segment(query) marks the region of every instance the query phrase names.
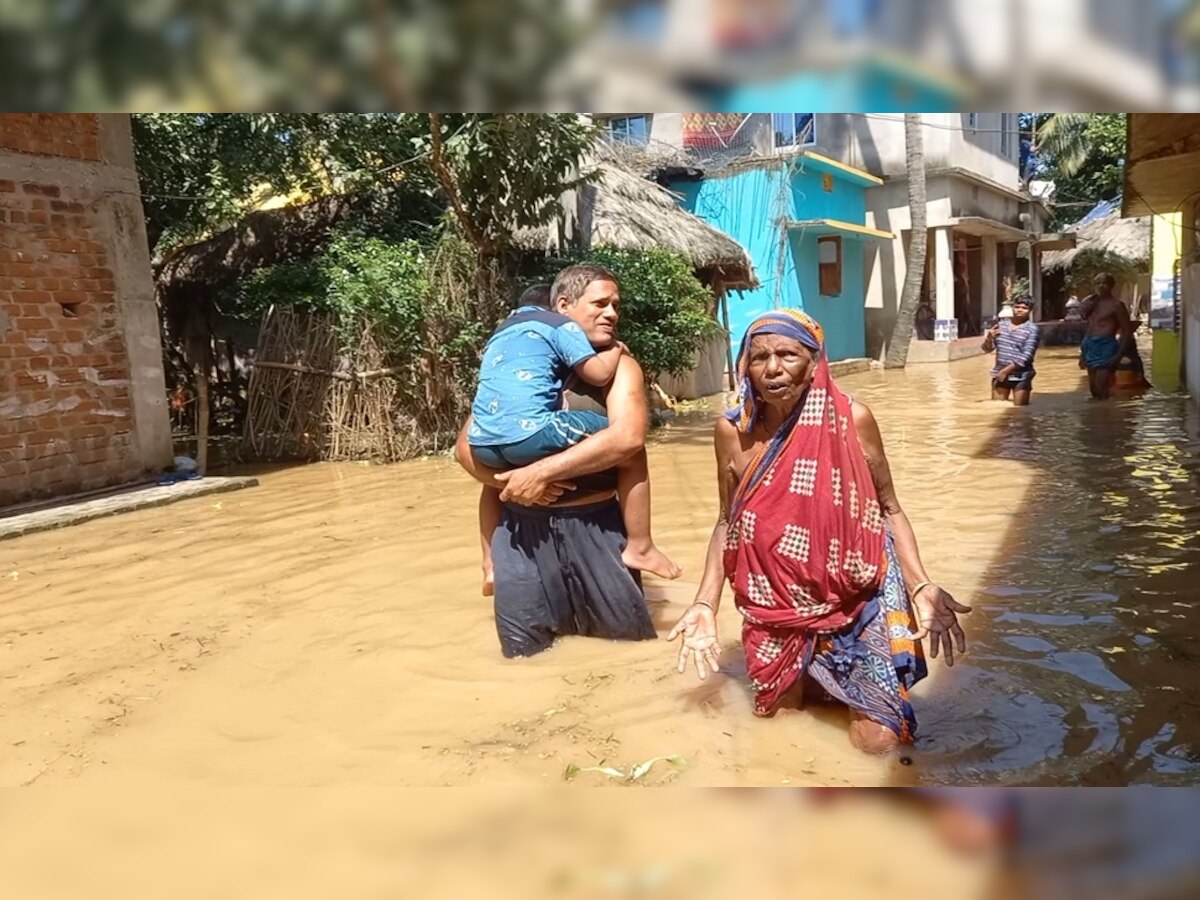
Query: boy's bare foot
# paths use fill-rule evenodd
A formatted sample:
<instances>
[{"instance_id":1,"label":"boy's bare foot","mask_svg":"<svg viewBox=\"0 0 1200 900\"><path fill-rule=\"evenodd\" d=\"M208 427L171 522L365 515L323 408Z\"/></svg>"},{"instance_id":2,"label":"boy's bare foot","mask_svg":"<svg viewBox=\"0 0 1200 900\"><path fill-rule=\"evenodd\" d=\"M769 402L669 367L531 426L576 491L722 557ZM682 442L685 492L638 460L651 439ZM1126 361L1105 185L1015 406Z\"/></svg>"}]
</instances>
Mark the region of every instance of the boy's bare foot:
<instances>
[{"instance_id":1,"label":"boy's bare foot","mask_svg":"<svg viewBox=\"0 0 1200 900\"><path fill-rule=\"evenodd\" d=\"M485 568L482 589L482 595L486 597L494 596L495 591L494 582L494 572L489 568Z\"/></svg>"},{"instance_id":2,"label":"boy's bare foot","mask_svg":"<svg viewBox=\"0 0 1200 900\"><path fill-rule=\"evenodd\" d=\"M644 548L626 547L622 554L622 559L627 568L649 572L662 578L670 580L677 579L682 573L682 569L673 562L654 545L650 544Z\"/></svg>"}]
</instances>

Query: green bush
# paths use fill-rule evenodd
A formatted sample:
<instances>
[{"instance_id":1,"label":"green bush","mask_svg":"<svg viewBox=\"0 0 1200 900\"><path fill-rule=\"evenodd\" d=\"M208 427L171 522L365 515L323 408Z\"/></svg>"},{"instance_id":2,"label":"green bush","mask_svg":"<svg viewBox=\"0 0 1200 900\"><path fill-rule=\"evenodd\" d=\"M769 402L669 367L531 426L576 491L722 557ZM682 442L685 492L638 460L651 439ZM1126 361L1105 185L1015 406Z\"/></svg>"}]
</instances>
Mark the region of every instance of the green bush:
<instances>
[{"instance_id":1,"label":"green bush","mask_svg":"<svg viewBox=\"0 0 1200 900\"><path fill-rule=\"evenodd\" d=\"M272 306L297 308L320 314L332 314L341 348L359 367L372 368L380 363L360 356L364 328L370 326L397 391L395 413L424 436L425 444L451 438L467 415L475 384L480 350L490 329L479 309L477 293L478 275L476 254L454 233L445 233L431 247L410 240L395 242L349 233L337 235L324 250L309 260L286 263L257 273L242 285L239 298L239 314L253 319Z\"/></svg>"},{"instance_id":2,"label":"green bush","mask_svg":"<svg viewBox=\"0 0 1200 900\"><path fill-rule=\"evenodd\" d=\"M645 371L648 381L663 373L681 374L693 368L696 351L722 331L710 312L711 295L695 276L690 262L680 254L662 249L631 251L597 246L588 252L549 261L543 270L543 280L550 282L561 268L573 263L589 263L603 266L614 272L620 280L621 312L618 335L628 346Z\"/></svg>"},{"instance_id":3,"label":"green bush","mask_svg":"<svg viewBox=\"0 0 1200 900\"><path fill-rule=\"evenodd\" d=\"M419 354L423 348L422 331L425 304L430 291L425 250L415 241L392 242L346 234L336 236L322 253L309 260L284 264L259 271L242 286L240 307L244 314L258 314L272 305L304 307L315 312L336 314L347 347L357 341L364 321L378 324L387 347L403 356Z\"/></svg>"}]
</instances>

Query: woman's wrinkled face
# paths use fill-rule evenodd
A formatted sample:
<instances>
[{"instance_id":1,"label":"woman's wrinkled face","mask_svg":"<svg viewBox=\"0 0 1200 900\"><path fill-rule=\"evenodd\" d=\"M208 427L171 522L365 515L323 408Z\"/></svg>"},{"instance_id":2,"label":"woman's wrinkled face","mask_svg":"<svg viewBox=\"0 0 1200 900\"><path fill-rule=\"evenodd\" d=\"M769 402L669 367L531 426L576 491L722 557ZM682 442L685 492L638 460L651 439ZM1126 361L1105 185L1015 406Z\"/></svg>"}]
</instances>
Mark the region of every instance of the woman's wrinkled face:
<instances>
[{"instance_id":1,"label":"woman's wrinkled face","mask_svg":"<svg viewBox=\"0 0 1200 900\"><path fill-rule=\"evenodd\" d=\"M796 340L787 336L766 334L753 337L750 345L748 370L752 385L757 396L766 404L789 410L799 401L815 373L816 354Z\"/></svg>"}]
</instances>

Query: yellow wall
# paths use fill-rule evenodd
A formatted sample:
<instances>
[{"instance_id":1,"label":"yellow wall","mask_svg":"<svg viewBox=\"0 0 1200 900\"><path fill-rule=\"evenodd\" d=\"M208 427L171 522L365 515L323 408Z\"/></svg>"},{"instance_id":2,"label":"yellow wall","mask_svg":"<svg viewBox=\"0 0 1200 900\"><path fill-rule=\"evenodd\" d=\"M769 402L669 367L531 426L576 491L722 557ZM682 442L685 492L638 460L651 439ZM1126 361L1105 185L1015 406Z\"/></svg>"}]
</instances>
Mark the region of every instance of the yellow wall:
<instances>
[{"instance_id":1,"label":"yellow wall","mask_svg":"<svg viewBox=\"0 0 1200 900\"><path fill-rule=\"evenodd\" d=\"M1180 255L1182 244L1182 217L1179 213L1152 216L1151 277L1151 322L1154 327L1151 375L1153 382L1163 389L1170 389L1179 385L1181 354L1181 338L1164 319L1167 299L1173 296L1172 292L1175 264Z\"/></svg>"}]
</instances>

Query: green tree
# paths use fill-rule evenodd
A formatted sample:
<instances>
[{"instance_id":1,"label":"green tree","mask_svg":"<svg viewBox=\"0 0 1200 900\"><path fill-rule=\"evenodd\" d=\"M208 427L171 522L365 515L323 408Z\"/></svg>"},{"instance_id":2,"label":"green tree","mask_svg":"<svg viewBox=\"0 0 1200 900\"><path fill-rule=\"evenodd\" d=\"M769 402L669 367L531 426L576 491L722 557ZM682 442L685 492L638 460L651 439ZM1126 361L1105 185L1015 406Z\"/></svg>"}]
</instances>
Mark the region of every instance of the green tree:
<instances>
[{"instance_id":1,"label":"green tree","mask_svg":"<svg viewBox=\"0 0 1200 900\"><path fill-rule=\"evenodd\" d=\"M1123 189L1126 146L1126 115L1122 113L1108 114L1074 113L1036 113L1021 116L1027 154L1026 181L1035 178L1052 181L1057 185L1053 200L1061 205L1055 216L1055 225L1070 223L1095 202L1115 199Z\"/></svg>"},{"instance_id":2,"label":"green tree","mask_svg":"<svg viewBox=\"0 0 1200 900\"><path fill-rule=\"evenodd\" d=\"M50 110L78 108L324 109L521 108L547 105L548 89L581 35L570 9L559 0L286 0L152 0L136 4L123 0L89 0L85 2L0 0L0 96L7 108Z\"/></svg>"},{"instance_id":3,"label":"green tree","mask_svg":"<svg viewBox=\"0 0 1200 900\"><path fill-rule=\"evenodd\" d=\"M598 137L597 129L590 122L571 114L455 114L428 113L430 164L463 234L484 258L498 257L511 248L515 232L548 224L560 213L561 194L587 182L590 176L578 174L583 159Z\"/></svg>"},{"instance_id":4,"label":"green tree","mask_svg":"<svg viewBox=\"0 0 1200 900\"><path fill-rule=\"evenodd\" d=\"M427 115L429 163L461 233L478 254L474 285L479 319L493 323L508 306L511 279L519 266L519 255L513 248L518 231L548 225L561 214L563 194L593 179L592 173L580 173L581 163L599 135L594 125L573 114L449 114L431 113Z\"/></svg>"},{"instance_id":5,"label":"green tree","mask_svg":"<svg viewBox=\"0 0 1200 900\"><path fill-rule=\"evenodd\" d=\"M406 200L405 215L411 220L430 219L431 209L418 198L430 196L434 186L431 173L414 148L425 128L421 117L413 114L180 114L152 113L133 115L134 144L151 249L160 254L236 223L254 199L265 199L264 192L285 195L301 190L311 197L374 190L403 193Z\"/></svg>"}]
</instances>

